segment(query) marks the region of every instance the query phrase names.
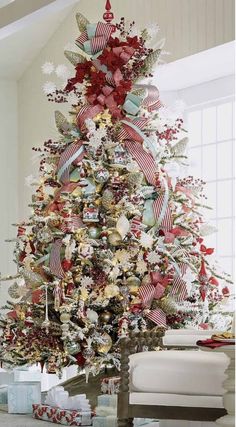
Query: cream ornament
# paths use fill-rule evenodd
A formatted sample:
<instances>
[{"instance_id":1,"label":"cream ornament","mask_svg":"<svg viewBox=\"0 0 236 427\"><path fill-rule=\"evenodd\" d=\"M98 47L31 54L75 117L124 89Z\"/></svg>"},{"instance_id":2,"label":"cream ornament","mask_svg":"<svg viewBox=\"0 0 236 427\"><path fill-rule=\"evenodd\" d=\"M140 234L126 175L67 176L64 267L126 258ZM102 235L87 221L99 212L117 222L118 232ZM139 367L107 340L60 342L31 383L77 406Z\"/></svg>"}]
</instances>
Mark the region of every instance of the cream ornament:
<instances>
[{"instance_id":1,"label":"cream ornament","mask_svg":"<svg viewBox=\"0 0 236 427\"><path fill-rule=\"evenodd\" d=\"M122 238L123 240L125 236L126 236L130 229L130 225L128 220L124 214L122 214L119 218L116 225L116 229Z\"/></svg>"},{"instance_id":2,"label":"cream ornament","mask_svg":"<svg viewBox=\"0 0 236 427\"><path fill-rule=\"evenodd\" d=\"M96 324L98 321L98 316L97 312L93 311L95 310L88 309L86 313L87 318L91 321L89 322Z\"/></svg>"},{"instance_id":3,"label":"cream ornament","mask_svg":"<svg viewBox=\"0 0 236 427\"><path fill-rule=\"evenodd\" d=\"M117 296L118 294L119 296L120 291L118 286L113 284L111 284L107 286L106 287L104 291L104 293L105 297L109 299Z\"/></svg>"}]
</instances>

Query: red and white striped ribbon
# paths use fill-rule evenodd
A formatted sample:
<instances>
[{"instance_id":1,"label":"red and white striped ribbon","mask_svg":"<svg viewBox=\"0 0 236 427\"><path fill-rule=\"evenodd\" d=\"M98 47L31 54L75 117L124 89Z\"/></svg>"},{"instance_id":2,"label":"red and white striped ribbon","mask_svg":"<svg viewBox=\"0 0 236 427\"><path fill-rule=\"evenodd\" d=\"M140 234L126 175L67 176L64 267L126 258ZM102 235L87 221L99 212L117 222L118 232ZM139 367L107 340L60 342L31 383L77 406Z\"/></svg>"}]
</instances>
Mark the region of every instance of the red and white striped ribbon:
<instances>
[{"instance_id":1,"label":"red and white striped ribbon","mask_svg":"<svg viewBox=\"0 0 236 427\"><path fill-rule=\"evenodd\" d=\"M130 233L137 238L139 238L141 234L142 228L142 218L137 216L138 217L133 217L130 223Z\"/></svg>"},{"instance_id":2,"label":"red and white striped ribbon","mask_svg":"<svg viewBox=\"0 0 236 427\"><path fill-rule=\"evenodd\" d=\"M72 215L68 218L65 218L65 222L60 227L63 232L73 232L78 229L83 228L85 228L85 226L81 218L77 215Z\"/></svg>"},{"instance_id":3,"label":"red and white striped ribbon","mask_svg":"<svg viewBox=\"0 0 236 427\"><path fill-rule=\"evenodd\" d=\"M142 106L147 108L149 112L150 111L153 111L158 109L162 107L163 105L159 98L159 91L156 86L152 85L143 85L139 84L141 85L134 85L134 89L142 89L146 90L147 94L142 103Z\"/></svg>"},{"instance_id":4,"label":"red and white striped ribbon","mask_svg":"<svg viewBox=\"0 0 236 427\"><path fill-rule=\"evenodd\" d=\"M70 176L70 167L72 162L75 161L78 163L82 160L85 154L84 150L82 150L83 146L83 142L79 140L79 143L77 142L70 144L64 151L61 155L61 156L58 163L57 170L58 177L63 184L65 184L69 182ZM76 156L77 151L78 152L78 156Z\"/></svg>"},{"instance_id":5,"label":"red and white striped ribbon","mask_svg":"<svg viewBox=\"0 0 236 427\"><path fill-rule=\"evenodd\" d=\"M105 48L114 28L110 25L102 22L98 22L96 26L96 28L94 36L90 40L89 37L88 32L86 29L76 40L76 42L79 47L86 51L86 46L83 45L87 42L90 41L90 50L92 55L99 52Z\"/></svg>"},{"instance_id":6,"label":"red and white striped ribbon","mask_svg":"<svg viewBox=\"0 0 236 427\"><path fill-rule=\"evenodd\" d=\"M59 278L64 278L65 274L61 264L61 255L60 257L61 248L63 244L61 239L57 239L52 245L49 262L50 269L52 274L53 274Z\"/></svg>"},{"instance_id":7,"label":"red and white striped ribbon","mask_svg":"<svg viewBox=\"0 0 236 427\"><path fill-rule=\"evenodd\" d=\"M129 140L126 140L125 144L128 151L131 155L136 161L144 174L147 180L151 185L156 186L156 181L157 167L153 158L151 154L146 152L143 148L141 144L137 142Z\"/></svg>"},{"instance_id":8,"label":"red and white striped ribbon","mask_svg":"<svg viewBox=\"0 0 236 427\"><path fill-rule=\"evenodd\" d=\"M134 141L141 142L143 142L143 139L135 129L133 129L132 125L134 125L140 130L144 129L149 119L145 118L141 118L133 120L133 121L126 118L125 123L122 124L122 128L118 135L118 139L121 140L130 139ZM129 127L129 123L130 121L130 125Z\"/></svg>"},{"instance_id":9,"label":"red and white striped ribbon","mask_svg":"<svg viewBox=\"0 0 236 427\"><path fill-rule=\"evenodd\" d=\"M172 217L170 208L169 208L168 204L167 204L164 215L163 216L163 220L162 218L159 225L166 231L168 231L172 229L173 225ZM154 217L158 220L160 217L162 210L164 202L165 196L163 195L161 195L154 201L153 206Z\"/></svg>"},{"instance_id":10,"label":"red and white striped ribbon","mask_svg":"<svg viewBox=\"0 0 236 427\"><path fill-rule=\"evenodd\" d=\"M186 283L183 279L183 278L178 275L177 274L174 278L172 287L171 288L170 295L174 297L174 299L178 302L184 301L188 297L187 286L186 288ZM180 271L182 276L186 273L187 268L187 264L183 263L180 263L179 266Z\"/></svg>"},{"instance_id":11,"label":"red and white striped ribbon","mask_svg":"<svg viewBox=\"0 0 236 427\"><path fill-rule=\"evenodd\" d=\"M146 314L146 317L153 322L158 326L166 328L167 327L166 322L166 315L162 309L158 308L155 309Z\"/></svg>"},{"instance_id":12,"label":"red and white striped ribbon","mask_svg":"<svg viewBox=\"0 0 236 427\"><path fill-rule=\"evenodd\" d=\"M77 124L81 130L84 130L86 126L84 122L88 119L92 119L98 114L102 112L103 112L104 108L102 105L98 104L97 105L91 106L86 106L82 107L77 116Z\"/></svg>"}]
</instances>

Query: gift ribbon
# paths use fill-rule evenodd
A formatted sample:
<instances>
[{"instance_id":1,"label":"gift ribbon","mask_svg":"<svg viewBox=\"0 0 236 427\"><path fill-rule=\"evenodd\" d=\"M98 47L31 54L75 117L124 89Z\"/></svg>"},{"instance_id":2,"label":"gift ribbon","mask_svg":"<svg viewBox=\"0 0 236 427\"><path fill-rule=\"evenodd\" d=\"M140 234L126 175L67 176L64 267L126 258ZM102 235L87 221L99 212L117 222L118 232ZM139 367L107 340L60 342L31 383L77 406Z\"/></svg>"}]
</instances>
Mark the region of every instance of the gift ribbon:
<instances>
[{"instance_id":1,"label":"gift ribbon","mask_svg":"<svg viewBox=\"0 0 236 427\"><path fill-rule=\"evenodd\" d=\"M185 301L188 296L187 288L186 286L186 282L183 280L181 276L183 276L186 272L187 268L187 264L184 263L180 263L179 266L180 274L175 276L173 282L170 293L171 296L178 302Z\"/></svg>"},{"instance_id":2,"label":"gift ribbon","mask_svg":"<svg viewBox=\"0 0 236 427\"><path fill-rule=\"evenodd\" d=\"M166 279L161 277L161 275L157 272L151 272L150 275L151 280L149 283L142 285L139 289L139 295L143 305L146 308L150 307L154 299L158 299L162 297L165 291L166 283L164 285L163 279ZM144 315L151 320L159 326L166 327L166 316L164 312L159 308L149 311Z\"/></svg>"},{"instance_id":3,"label":"gift ribbon","mask_svg":"<svg viewBox=\"0 0 236 427\"><path fill-rule=\"evenodd\" d=\"M82 140L78 142L80 143L77 142L70 144L64 151L61 155L61 156L58 163L57 172L58 179L63 183L65 184L69 182L70 176L69 177L70 168L71 164L76 160L78 162L82 161L83 157L84 157L85 153Z\"/></svg>"},{"instance_id":4,"label":"gift ribbon","mask_svg":"<svg viewBox=\"0 0 236 427\"><path fill-rule=\"evenodd\" d=\"M131 140L126 140L125 144L131 156L135 159L139 166L141 170L144 174L148 182L156 188L156 181L158 170L157 172L157 167L152 155L144 150L140 143L129 141ZM167 232L173 227L171 213L170 209L168 205L169 196L169 192L167 182L163 176L162 181L164 188L164 195L160 195L153 203L153 208L154 216L157 222L157 225L164 228Z\"/></svg>"},{"instance_id":5,"label":"gift ribbon","mask_svg":"<svg viewBox=\"0 0 236 427\"><path fill-rule=\"evenodd\" d=\"M80 128L83 129L86 127L85 122L88 119L92 119L97 115L104 111L104 107L98 104L99 105L91 106L86 106L82 107L77 116L77 123Z\"/></svg>"},{"instance_id":6,"label":"gift ribbon","mask_svg":"<svg viewBox=\"0 0 236 427\"><path fill-rule=\"evenodd\" d=\"M76 44L84 51L89 55L93 55L99 52L105 48L110 37L112 33L113 29L112 25L106 24L102 22L98 22L97 24L87 24L86 29L76 40Z\"/></svg>"},{"instance_id":7,"label":"gift ribbon","mask_svg":"<svg viewBox=\"0 0 236 427\"><path fill-rule=\"evenodd\" d=\"M52 245L50 256L49 264L51 272L55 275L60 278L64 278L65 274L61 264L60 253L63 243L61 239L57 239Z\"/></svg>"},{"instance_id":8,"label":"gift ribbon","mask_svg":"<svg viewBox=\"0 0 236 427\"><path fill-rule=\"evenodd\" d=\"M163 105L159 98L159 92L156 86L152 85L148 85L136 84L138 85L134 85L134 89L143 90L146 92L146 96L144 98L142 102L142 106L145 107L150 111L156 110L163 106Z\"/></svg>"}]
</instances>

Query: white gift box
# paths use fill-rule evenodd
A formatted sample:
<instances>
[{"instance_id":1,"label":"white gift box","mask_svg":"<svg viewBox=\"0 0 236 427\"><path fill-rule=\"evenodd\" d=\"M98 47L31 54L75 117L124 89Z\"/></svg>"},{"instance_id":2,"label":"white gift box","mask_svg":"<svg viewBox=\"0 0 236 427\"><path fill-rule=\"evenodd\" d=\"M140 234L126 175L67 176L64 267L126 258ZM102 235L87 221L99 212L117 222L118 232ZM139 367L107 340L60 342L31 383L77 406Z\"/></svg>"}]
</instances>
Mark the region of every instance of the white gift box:
<instances>
[{"instance_id":1,"label":"white gift box","mask_svg":"<svg viewBox=\"0 0 236 427\"><path fill-rule=\"evenodd\" d=\"M14 372L14 382L41 382L41 372L37 370L21 370L15 369Z\"/></svg>"},{"instance_id":2,"label":"white gift box","mask_svg":"<svg viewBox=\"0 0 236 427\"><path fill-rule=\"evenodd\" d=\"M116 408L117 406L117 398L118 398L117 394L107 395L109 394L102 394L104 395L99 395L97 399L98 405L96 406L100 406L105 407L105 406L112 407Z\"/></svg>"},{"instance_id":3,"label":"white gift box","mask_svg":"<svg viewBox=\"0 0 236 427\"><path fill-rule=\"evenodd\" d=\"M94 417L93 420L93 427L117 427L117 417L115 416L108 416L106 417Z\"/></svg>"},{"instance_id":4,"label":"white gift box","mask_svg":"<svg viewBox=\"0 0 236 427\"><path fill-rule=\"evenodd\" d=\"M8 385L8 413L23 414L32 413L32 404L41 404L41 382L16 382Z\"/></svg>"},{"instance_id":5,"label":"white gift box","mask_svg":"<svg viewBox=\"0 0 236 427\"><path fill-rule=\"evenodd\" d=\"M2 370L0 372L0 385L7 385L14 382L14 376L13 372L9 372Z\"/></svg>"}]
</instances>

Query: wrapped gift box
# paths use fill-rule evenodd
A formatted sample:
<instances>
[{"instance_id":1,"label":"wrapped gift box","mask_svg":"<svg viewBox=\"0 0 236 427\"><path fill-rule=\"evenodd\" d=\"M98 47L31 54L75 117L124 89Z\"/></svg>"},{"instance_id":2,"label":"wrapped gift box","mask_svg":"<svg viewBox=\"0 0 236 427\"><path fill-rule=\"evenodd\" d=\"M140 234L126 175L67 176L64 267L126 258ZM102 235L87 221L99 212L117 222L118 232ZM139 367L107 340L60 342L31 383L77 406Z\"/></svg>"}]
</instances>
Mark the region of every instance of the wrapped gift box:
<instances>
[{"instance_id":1,"label":"wrapped gift box","mask_svg":"<svg viewBox=\"0 0 236 427\"><path fill-rule=\"evenodd\" d=\"M41 403L41 382L16 382L8 385L8 413L23 414L32 413L32 405Z\"/></svg>"},{"instance_id":2,"label":"wrapped gift box","mask_svg":"<svg viewBox=\"0 0 236 427\"><path fill-rule=\"evenodd\" d=\"M41 382L41 373L40 371L28 370L19 370L15 369L14 372L14 382Z\"/></svg>"},{"instance_id":3,"label":"wrapped gift box","mask_svg":"<svg viewBox=\"0 0 236 427\"><path fill-rule=\"evenodd\" d=\"M50 422L68 426L92 426L92 412L82 412L67 410L40 404L40 405L33 404L33 417L37 419L44 420Z\"/></svg>"},{"instance_id":4,"label":"wrapped gift box","mask_svg":"<svg viewBox=\"0 0 236 427\"><path fill-rule=\"evenodd\" d=\"M0 387L0 404L7 404L8 399L7 394L8 396L8 387L7 385L3 385L1 386Z\"/></svg>"},{"instance_id":5,"label":"wrapped gift box","mask_svg":"<svg viewBox=\"0 0 236 427\"><path fill-rule=\"evenodd\" d=\"M101 392L105 394L117 394L119 391L120 381L120 377L110 377L102 379L101 384Z\"/></svg>"},{"instance_id":6,"label":"wrapped gift box","mask_svg":"<svg viewBox=\"0 0 236 427\"><path fill-rule=\"evenodd\" d=\"M117 417L115 416L108 416L106 417L94 417L93 420L93 427L117 427Z\"/></svg>"},{"instance_id":7,"label":"wrapped gift box","mask_svg":"<svg viewBox=\"0 0 236 427\"><path fill-rule=\"evenodd\" d=\"M111 407L116 408L117 406L117 402L118 398L117 394L109 395L103 394L105 395L99 395L97 399L98 404L97 406L107 407Z\"/></svg>"}]
</instances>

